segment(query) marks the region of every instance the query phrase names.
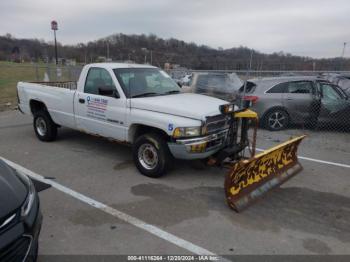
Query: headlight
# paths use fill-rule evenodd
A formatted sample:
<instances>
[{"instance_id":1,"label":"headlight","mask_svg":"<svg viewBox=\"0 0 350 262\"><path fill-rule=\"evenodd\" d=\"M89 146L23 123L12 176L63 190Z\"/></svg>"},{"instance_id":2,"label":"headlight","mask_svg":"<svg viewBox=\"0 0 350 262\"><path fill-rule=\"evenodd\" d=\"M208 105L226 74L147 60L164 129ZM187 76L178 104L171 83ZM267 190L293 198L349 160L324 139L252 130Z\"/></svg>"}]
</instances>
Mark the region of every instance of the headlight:
<instances>
[{"instance_id":1,"label":"headlight","mask_svg":"<svg viewBox=\"0 0 350 262\"><path fill-rule=\"evenodd\" d=\"M17 171L18 176L25 185L27 186L28 192L27 196L24 203L21 208L21 217L27 217L30 212L34 202L35 198L35 190L34 186L32 182L27 176L22 174Z\"/></svg>"},{"instance_id":2,"label":"headlight","mask_svg":"<svg viewBox=\"0 0 350 262\"><path fill-rule=\"evenodd\" d=\"M175 138L184 137L189 137L200 136L201 134L201 127L176 127L173 133L173 137Z\"/></svg>"}]
</instances>

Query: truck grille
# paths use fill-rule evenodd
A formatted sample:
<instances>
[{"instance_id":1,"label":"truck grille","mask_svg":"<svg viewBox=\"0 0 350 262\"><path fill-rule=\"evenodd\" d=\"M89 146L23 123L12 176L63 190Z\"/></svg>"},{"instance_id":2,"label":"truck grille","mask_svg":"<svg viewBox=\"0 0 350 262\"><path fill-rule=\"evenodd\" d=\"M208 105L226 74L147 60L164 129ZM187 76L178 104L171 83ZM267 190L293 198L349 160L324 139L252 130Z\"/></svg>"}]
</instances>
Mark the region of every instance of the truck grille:
<instances>
[{"instance_id":1,"label":"truck grille","mask_svg":"<svg viewBox=\"0 0 350 262\"><path fill-rule=\"evenodd\" d=\"M218 115L214 116L206 117L206 124L205 124L208 135L224 129L228 128L228 119L226 115Z\"/></svg>"},{"instance_id":2,"label":"truck grille","mask_svg":"<svg viewBox=\"0 0 350 262\"><path fill-rule=\"evenodd\" d=\"M22 261L24 260L26 256L31 243L31 239L28 237L22 237L13 242L4 249L0 251L0 261L5 262L18 261Z\"/></svg>"}]
</instances>

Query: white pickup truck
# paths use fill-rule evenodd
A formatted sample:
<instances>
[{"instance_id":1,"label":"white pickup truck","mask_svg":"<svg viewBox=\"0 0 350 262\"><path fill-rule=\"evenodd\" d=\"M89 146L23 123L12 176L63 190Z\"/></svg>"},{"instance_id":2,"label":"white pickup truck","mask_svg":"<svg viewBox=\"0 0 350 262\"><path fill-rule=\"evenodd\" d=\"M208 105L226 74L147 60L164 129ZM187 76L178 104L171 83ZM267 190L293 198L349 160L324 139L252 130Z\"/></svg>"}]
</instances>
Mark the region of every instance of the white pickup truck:
<instances>
[{"instance_id":1,"label":"white pickup truck","mask_svg":"<svg viewBox=\"0 0 350 262\"><path fill-rule=\"evenodd\" d=\"M171 158L188 159L203 159L212 155L225 146L229 125L227 116L221 113L219 107L226 106L227 102L219 99L197 94L183 93L176 83L163 71L153 66L131 64L109 63L88 64L83 68L78 82L19 82L17 86L19 107L22 113L34 115L33 125L36 135L41 141L53 141L57 134L57 128L63 126L126 143L132 144L135 165L142 174L152 177L158 177L164 174L171 163Z\"/></svg>"}]
</instances>

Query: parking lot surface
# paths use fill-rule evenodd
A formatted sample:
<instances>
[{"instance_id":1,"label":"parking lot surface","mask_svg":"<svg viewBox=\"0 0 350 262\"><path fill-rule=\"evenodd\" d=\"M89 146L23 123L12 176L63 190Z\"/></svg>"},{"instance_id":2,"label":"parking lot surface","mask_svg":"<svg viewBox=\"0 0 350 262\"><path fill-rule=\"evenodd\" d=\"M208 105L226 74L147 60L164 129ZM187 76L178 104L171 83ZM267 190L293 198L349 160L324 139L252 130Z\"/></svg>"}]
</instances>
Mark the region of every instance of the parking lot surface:
<instances>
[{"instance_id":1,"label":"parking lot surface","mask_svg":"<svg viewBox=\"0 0 350 262\"><path fill-rule=\"evenodd\" d=\"M241 213L234 213L225 203L223 186L226 170L217 168L200 168L193 162L177 161L173 170L160 179L147 178L138 173L132 162L131 148L65 128L60 128L57 141L49 143L40 142L35 136L32 126L32 119L15 111L0 112L0 156L9 160L72 190L140 220L170 234L216 254L223 255L246 254L350 254L350 134L322 131L308 132L308 136L300 146L299 155L309 158L333 162L325 163L301 159L304 170L298 175ZM133 225L52 187L40 193L41 202L44 219L40 240L40 254L191 254L189 250L181 247L167 240ZM297 133L303 134L304 130L290 130L271 133L265 130L259 130L257 148L266 148L279 143Z\"/></svg>"}]
</instances>

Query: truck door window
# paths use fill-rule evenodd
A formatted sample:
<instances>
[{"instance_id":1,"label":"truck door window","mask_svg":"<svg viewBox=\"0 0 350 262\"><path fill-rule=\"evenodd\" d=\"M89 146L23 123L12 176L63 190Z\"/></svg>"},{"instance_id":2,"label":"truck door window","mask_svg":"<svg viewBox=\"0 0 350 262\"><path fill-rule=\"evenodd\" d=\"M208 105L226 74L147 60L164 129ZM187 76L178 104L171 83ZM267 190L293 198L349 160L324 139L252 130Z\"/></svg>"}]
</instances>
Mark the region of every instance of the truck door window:
<instances>
[{"instance_id":1,"label":"truck door window","mask_svg":"<svg viewBox=\"0 0 350 262\"><path fill-rule=\"evenodd\" d=\"M84 92L89 94L93 94L107 96L116 96L117 91L112 78L107 70L102 68L90 68L87 76L84 88Z\"/></svg>"}]
</instances>

